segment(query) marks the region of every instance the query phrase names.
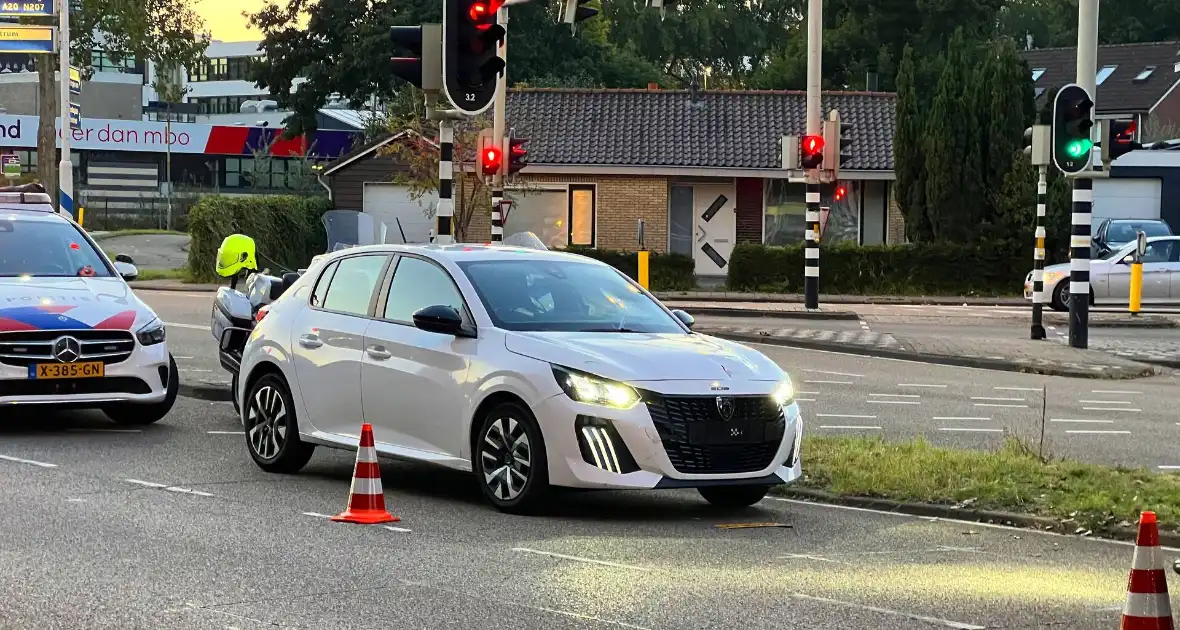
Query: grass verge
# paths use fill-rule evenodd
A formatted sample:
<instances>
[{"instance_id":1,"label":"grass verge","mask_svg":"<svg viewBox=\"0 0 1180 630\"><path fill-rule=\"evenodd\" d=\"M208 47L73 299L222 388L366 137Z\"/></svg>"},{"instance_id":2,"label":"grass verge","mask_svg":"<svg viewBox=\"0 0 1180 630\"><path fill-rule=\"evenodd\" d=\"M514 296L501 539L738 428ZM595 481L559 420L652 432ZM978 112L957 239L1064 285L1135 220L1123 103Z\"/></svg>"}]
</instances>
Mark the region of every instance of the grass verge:
<instances>
[{"instance_id":1,"label":"grass verge","mask_svg":"<svg viewBox=\"0 0 1180 630\"><path fill-rule=\"evenodd\" d=\"M139 274L136 280L139 281L164 280L179 280L183 282L192 282L191 275L187 269L183 268L166 270L158 269L139 269Z\"/></svg>"},{"instance_id":2,"label":"grass verge","mask_svg":"<svg viewBox=\"0 0 1180 630\"><path fill-rule=\"evenodd\" d=\"M141 235L184 235L187 233L160 229L125 229L121 230L112 231L97 235L91 235L95 241L101 241L119 237Z\"/></svg>"},{"instance_id":3,"label":"grass verge","mask_svg":"<svg viewBox=\"0 0 1180 630\"><path fill-rule=\"evenodd\" d=\"M1156 511L1162 530L1180 531L1180 475L1154 473L1144 469L1126 469L1065 460L1043 461L1012 436L998 451L981 451L936 447L921 439L897 442L874 438L842 437L807 437L802 448L804 475L798 486L840 495L942 505L960 505L973 509L1011 512L1059 519L1064 527L1089 529L1097 534L1116 526L1137 524L1141 510Z\"/></svg>"}]
</instances>

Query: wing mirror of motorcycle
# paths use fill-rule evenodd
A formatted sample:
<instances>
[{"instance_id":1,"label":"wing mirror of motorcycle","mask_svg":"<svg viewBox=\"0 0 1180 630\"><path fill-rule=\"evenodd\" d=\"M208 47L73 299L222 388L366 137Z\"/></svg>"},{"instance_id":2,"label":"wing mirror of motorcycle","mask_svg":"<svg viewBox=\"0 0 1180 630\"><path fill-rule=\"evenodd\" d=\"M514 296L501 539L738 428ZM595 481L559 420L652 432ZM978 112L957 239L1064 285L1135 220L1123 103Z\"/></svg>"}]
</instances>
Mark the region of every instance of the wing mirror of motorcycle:
<instances>
[{"instance_id":1,"label":"wing mirror of motorcycle","mask_svg":"<svg viewBox=\"0 0 1180 630\"><path fill-rule=\"evenodd\" d=\"M119 262L129 264L134 264L133 259L129 256L125 254L118 254L114 257L115 262Z\"/></svg>"},{"instance_id":2,"label":"wing mirror of motorcycle","mask_svg":"<svg viewBox=\"0 0 1180 630\"><path fill-rule=\"evenodd\" d=\"M116 260L114 264L117 273L126 281L134 281L138 276L138 271L135 265L128 262Z\"/></svg>"}]
</instances>

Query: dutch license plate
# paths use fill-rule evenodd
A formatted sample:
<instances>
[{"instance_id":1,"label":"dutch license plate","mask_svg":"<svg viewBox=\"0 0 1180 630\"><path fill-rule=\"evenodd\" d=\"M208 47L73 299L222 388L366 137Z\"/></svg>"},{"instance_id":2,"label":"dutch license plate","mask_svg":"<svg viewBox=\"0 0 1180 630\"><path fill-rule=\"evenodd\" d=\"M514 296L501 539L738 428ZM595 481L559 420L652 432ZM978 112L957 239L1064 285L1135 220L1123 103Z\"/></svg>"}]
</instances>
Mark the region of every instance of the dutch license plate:
<instances>
[{"instance_id":1,"label":"dutch license plate","mask_svg":"<svg viewBox=\"0 0 1180 630\"><path fill-rule=\"evenodd\" d=\"M29 366L29 378L38 380L47 379L100 378L104 376L104 362L91 362L34 364Z\"/></svg>"},{"instance_id":2,"label":"dutch license plate","mask_svg":"<svg viewBox=\"0 0 1180 630\"><path fill-rule=\"evenodd\" d=\"M760 443L765 440L765 427L762 423L732 422L721 423L715 422L703 422L690 425L689 438L690 443L696 445L731 445Z\"/></svg>"}]
</instances>

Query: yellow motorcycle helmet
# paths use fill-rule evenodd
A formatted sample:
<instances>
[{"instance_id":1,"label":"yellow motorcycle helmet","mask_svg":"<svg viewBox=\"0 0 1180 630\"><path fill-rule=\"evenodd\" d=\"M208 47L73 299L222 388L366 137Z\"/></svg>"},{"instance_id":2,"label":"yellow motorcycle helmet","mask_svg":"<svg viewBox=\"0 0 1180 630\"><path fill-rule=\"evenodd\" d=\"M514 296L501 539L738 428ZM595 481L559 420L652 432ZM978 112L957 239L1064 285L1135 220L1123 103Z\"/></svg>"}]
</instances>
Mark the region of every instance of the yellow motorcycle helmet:
<instances>
[{"instance_id":1,"label":"yellow motorcycle helmet","mask_svg":"<svg viewBox=\"0 0 1180 630\"><path fill-rule=\"evenodd\" d=\"M256 272L257 266L255 259L255 243L252 238L243 234L231 234L224 239L218 249L217 255L216 272L223 277L230 277L234 276L244 269Z\"/></svg>"}]
</instances>

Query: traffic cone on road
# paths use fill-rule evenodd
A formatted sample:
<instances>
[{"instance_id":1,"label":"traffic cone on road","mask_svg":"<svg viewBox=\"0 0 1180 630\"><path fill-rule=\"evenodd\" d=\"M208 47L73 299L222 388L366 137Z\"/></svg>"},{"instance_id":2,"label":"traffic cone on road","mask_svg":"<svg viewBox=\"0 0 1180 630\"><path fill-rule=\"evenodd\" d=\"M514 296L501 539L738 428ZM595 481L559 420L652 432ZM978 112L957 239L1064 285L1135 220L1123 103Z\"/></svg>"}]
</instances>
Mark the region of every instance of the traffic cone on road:
<instances>
[{"instance_id":1,"label":"traffic cone on road","mask_svg":"<svg viewBox=\"0 0 1180 630\"><path fill-rule=\"evenodd\" d=\"M364 423L362 427L350 493L348 506L345 511L332 517L333 521L363 524L374 524L400 521L398 517L394 516L386 509L372 428L369 423Z\"/></svg>"},{"instance_id":2,"label":"traffic cone on road","mask_svg":"<svg viewBox=\"0 0 1180 630\"><path fill-rule=\"evenodd\" d=\"M1127 600L1121 619L1120 630L1174 630L1163 560L1160 547L1156 514L1150 511L1142 512L1129 579Z\"/></svg>"}]
</instances>

